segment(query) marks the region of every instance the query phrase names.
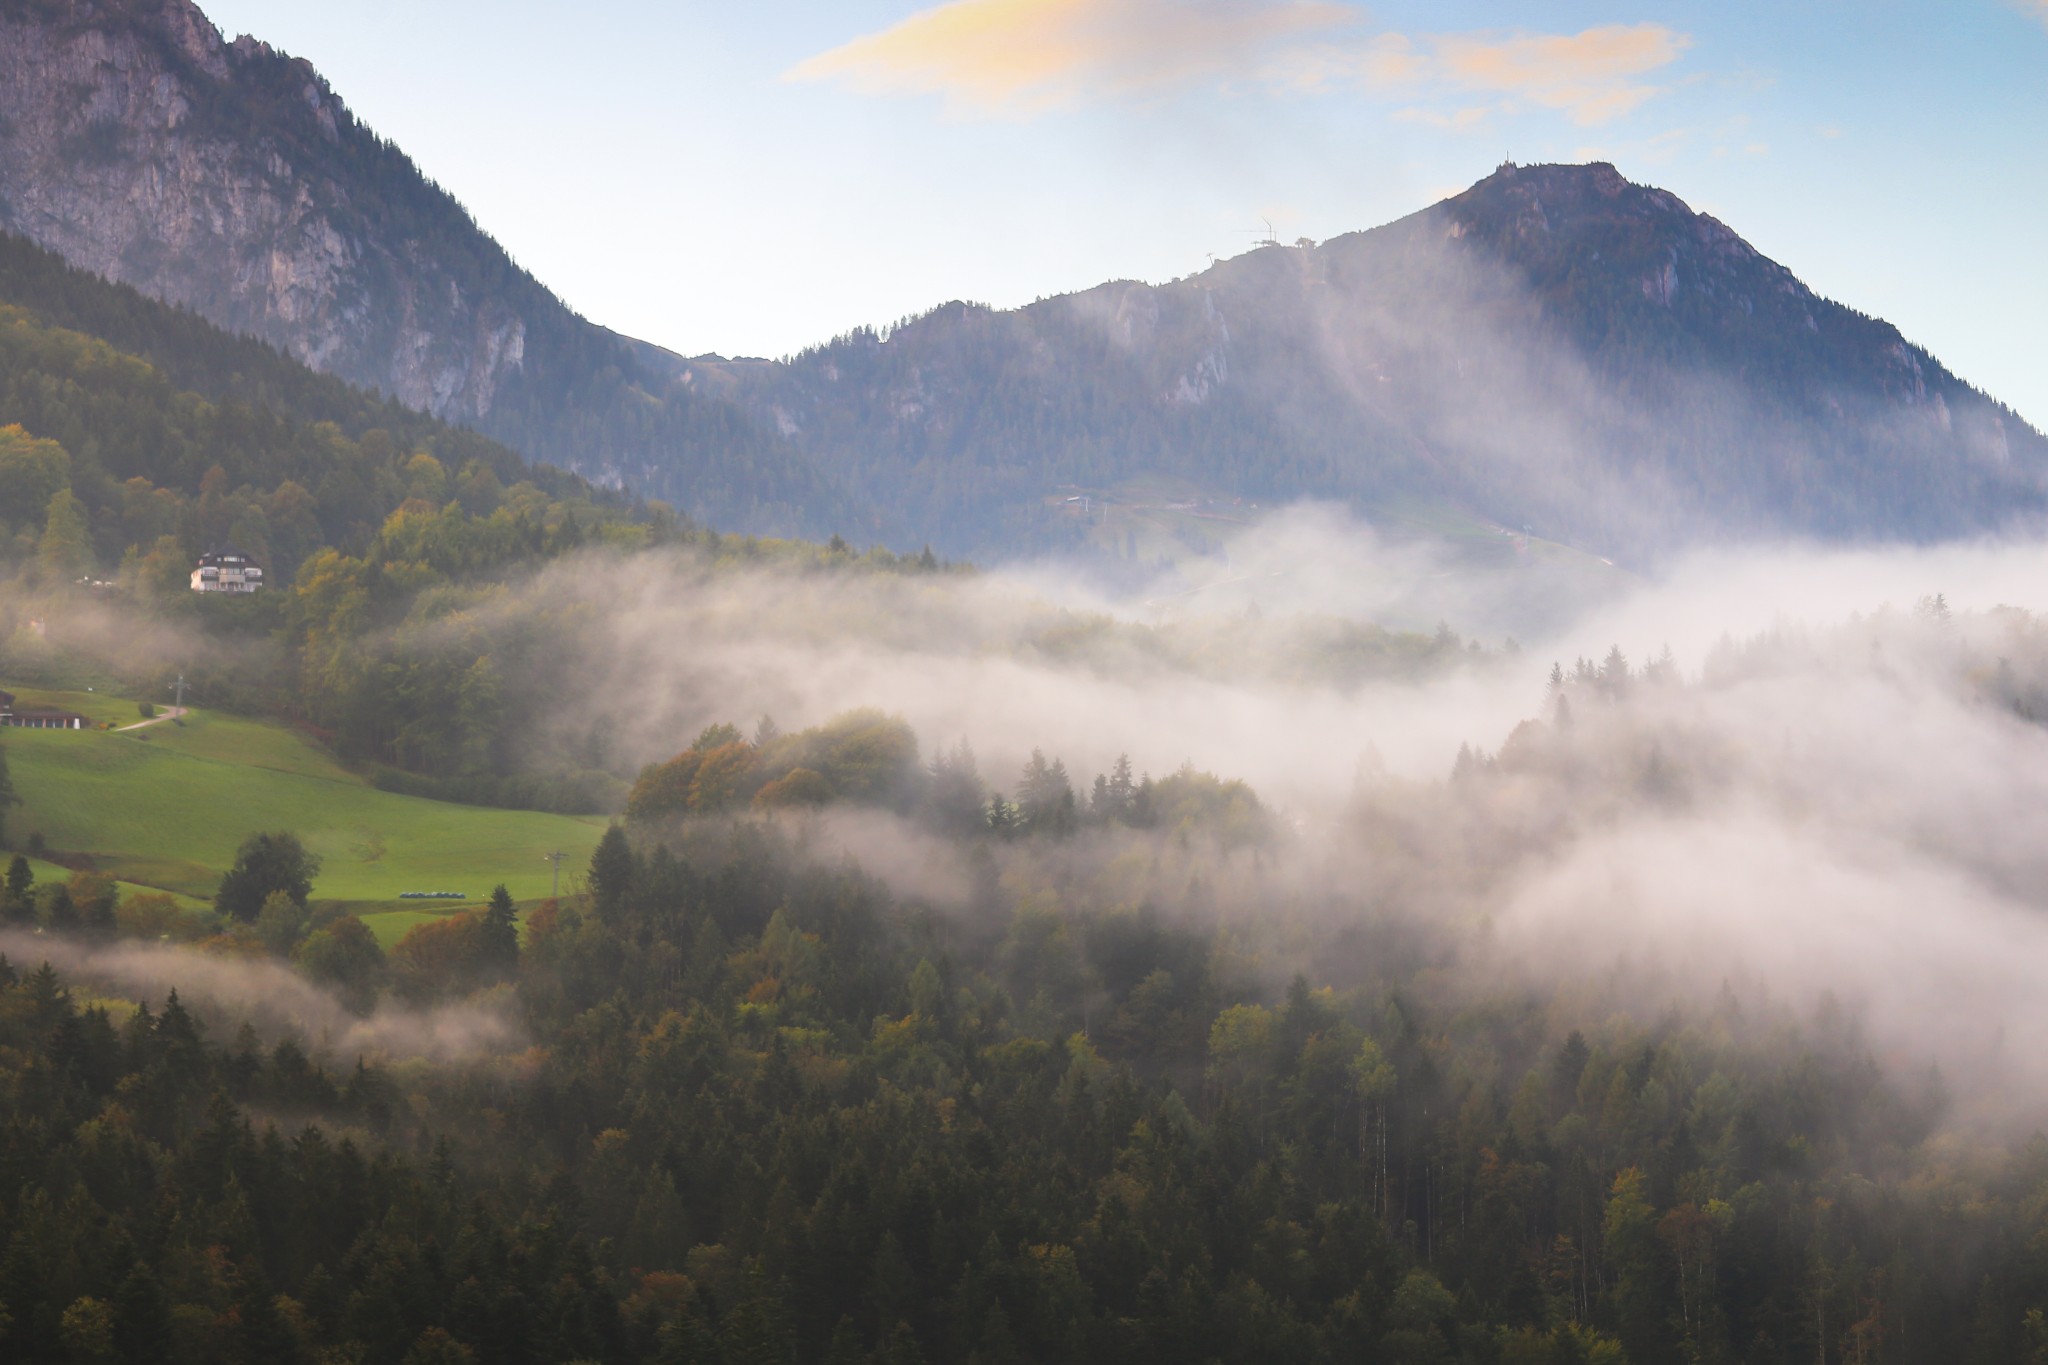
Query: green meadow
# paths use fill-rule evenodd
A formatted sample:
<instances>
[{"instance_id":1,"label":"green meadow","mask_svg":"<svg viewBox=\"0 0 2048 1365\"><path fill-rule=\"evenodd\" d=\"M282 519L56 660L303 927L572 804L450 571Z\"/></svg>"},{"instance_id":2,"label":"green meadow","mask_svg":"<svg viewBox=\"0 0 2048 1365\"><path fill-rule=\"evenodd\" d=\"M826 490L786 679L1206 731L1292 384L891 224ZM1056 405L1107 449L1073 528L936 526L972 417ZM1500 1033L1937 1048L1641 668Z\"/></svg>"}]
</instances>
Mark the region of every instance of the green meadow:
<instances>
[{"instance_id":1,"label":"green meadow","mask_svg":"<svg viewBox=\"0 0 2048 1365\"><path fill-rule=\"evenodd\" d=\"M366 921L385 938L458 903L399 901L403 891L456 891L477 902L502 881L520 901L548 896L553 872L544 855L561 850L565 878L581 871L606 825L605 818L463 806L379 791L295 730L264 722L194 709L179 724L168 721L129 731L50 731L11 729L1 732L21 805L6 813L9 842L20 848L36 832L54 854L89 854L98 869L132 885L208 900L245 836L258 830L292 830L322 861L313 896L404 917L366 914ZM127 725L139 719L134 703L93 694L17 690L22 705L64 706L99 722Z\"/></svg>"}]
</instances>

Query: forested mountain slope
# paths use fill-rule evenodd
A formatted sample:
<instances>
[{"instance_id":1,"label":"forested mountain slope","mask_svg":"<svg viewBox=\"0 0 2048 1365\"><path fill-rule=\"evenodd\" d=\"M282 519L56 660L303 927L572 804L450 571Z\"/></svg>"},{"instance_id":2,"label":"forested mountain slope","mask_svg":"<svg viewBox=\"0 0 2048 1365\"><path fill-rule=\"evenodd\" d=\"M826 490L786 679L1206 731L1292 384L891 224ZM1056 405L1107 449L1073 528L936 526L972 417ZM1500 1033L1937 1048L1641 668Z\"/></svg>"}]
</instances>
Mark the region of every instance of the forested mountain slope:
<instances>
[{"instance_id":1,"label":"forested mountain slope","mask_svg":"<svg viewBox=\"0 0 2048 1365\"><path fill-rule=\"evenodd\" d=\"M1387 226L1317 244L1269 245L1163 287L1121 281L1008 312L952 303L883 333L859 331L782 364L715 367L732 392L947 548L1010 543L1045 516L1037 505L1061 483L1105 488L1141 472L1165 471L1244 500L1327 496L1367 507L1407 497L1446 501L1502 522L1638 558L1716 537L1935 538L1969 533L2042 508L2048 442L2012 412L1964 384L1891 326L1820 298L1721 223L1601 165L1506 167L1465 193Z\"/></svg>"},{"instance_id":2,"label":"forested mountain slope","mask_svg":"<svg viewBox=\"0 0 2048 1365\"><path fill-rule=\"evenodd\" d=\"M535 515L575 503L588 525L601 507L623 516L628 500L551 466L532 463L493 441L313 371L254 338L233 336L190 314L73 267L18 237L0 234L0 531L20 543L0 546L0 562L33 554L49 529L52 497L67 492L86 540L64 567L76 574L111 574L127 554L147 555L162 536L173 568L223 539L254 553L282 588L305 556L321 547L362 548L390 513L410 496L436 507L457 498L471 511L488 514L511 498Z\"/></svg>"},{"instance_id":3,"label":"forested mountain slope","mask_svg":"<svg viewBox=\"0 0 2048 1365\"><path fill-rule=\"evenodd\" d=\"M357 122L311 66L247 37L228 44L190 0L11 0L0 8L0 223L92 270L193 310L228 329L260 336L319 368L608 484L626 482L718 523L762 530L859 530L842 495L776 435L721 403L692 396L667 353L586 322L513 262L452 197L423 176L404 153Z\"/></svg>"},{"instance_id":4,"label":"forested mountain slope","mask_svg":"<svg viewBox=\"0 0 2048 1365\"><path fill-rule=\"evenodd\" d=\"M1121 281L1009 311L950 303L884 332L862 329L786 362L683 359L586 322L525 272L397 148L358 123L311 66L247 36L228 44L190 0L9 0L0 19L0 223L86 267L276 344L307 363L607 484L622 484L732 531L845 535L989 558L1080 544L1142 557L1142 550L1054 511L1063 496L1113 494L1136 476L1176 475L1223 502L1332 498L1368 512L1421 501L1640 563L1686 545L1731 538L1932 539L1975 533L2043 511L2048 440L1882 322L1820 298L1722 224L1604 165L1505 167L1467 192L1389 225L1320 244L1268 245L1164 286Z\"/></svg>"}]
</instances>

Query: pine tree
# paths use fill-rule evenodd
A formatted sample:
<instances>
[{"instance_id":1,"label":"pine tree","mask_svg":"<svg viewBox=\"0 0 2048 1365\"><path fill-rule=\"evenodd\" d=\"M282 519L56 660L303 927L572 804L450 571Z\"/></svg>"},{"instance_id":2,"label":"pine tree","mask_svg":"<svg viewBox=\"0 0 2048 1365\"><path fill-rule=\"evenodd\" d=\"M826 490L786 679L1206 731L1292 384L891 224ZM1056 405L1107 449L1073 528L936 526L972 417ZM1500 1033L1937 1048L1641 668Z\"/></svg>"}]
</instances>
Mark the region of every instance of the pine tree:
<instances>
[{"instance_id":1,"label":"pine tree","mask_svg":"<svg viewBox=\"0 0 2048 1365\"><path fill-rule=\"evenodd\" d=\"M76 933L80 926L79 916L68 887L62 884L53 888L46 902L46 916L50 930L55 933L66 935Z\"/></svg>"},{"instance_id":2,"label":"pine tree","mask_svg":"<svg viewBox=\"0 0 2048 1365\"><path fill-rule=\"evenodd\" d=\"M1016 832L1016 807L997 792L990 797L987 813L987 825L991 832L1002 838L1007 838Z\"/></svg>"},{"instance_id":3,"label":"pine tree","mask_svg":"<svg viewBox=\"0 0 2048 1365\"><path fill-rule=\"evenodd\" d=\"M23 922L33 917L34 874L25 856L17 854L11 859L5 879L4 895L0 895L0 916L11 922Z\"/></svg>"},{"instance_id":4,"label":"pine tree","mask_svg":"<svg viewBox=\"0 0 2048 1365\"><path fill-rule=\"evenodd\" d=\"M152 1365L172 1357L171 1326L168 1306L158 1282L146 1265L137 1263L122 1282L113 1300L113 1341L116 1357L128 1365Z\"/></svg>"},{"instance_id":5,"label":"pine tree","mask_svg":"<svg viewBox=\"0 0 2048 1365\"><path fill-rule=\"evenodd\" d=\"M485 975L501 981L517 970L519 951L516 908L506 886L501 883L492 890L489 905L480 922L477 945L479 964Z\"/></svg>"},{"instance_id":6,"label":"pine tree","mask_svg":"<svg viewBox=\"0 0 2048 1365\"><path fill-rule=\"evenodd\" d=\"M601 920L613 917L622 909L635 877L636 861L621 825L610 825L593 853L588 872L588 884L594 910Z\"/></svg>"},{"instance_id":7,"label":"pine tree","mask_svg":"<svg viewBox=\"0 0 2048 1365\"><path fill-rule=\"evenodd\" d=\"M8 806L20 804L19 797L14 788L8 764L6 747L0 744L0 843L5 841L5 821ZM9 880L11 884L13 874L10 867ZM17 855L16 862L21 861Z\"/></svg>"}]
</instances>

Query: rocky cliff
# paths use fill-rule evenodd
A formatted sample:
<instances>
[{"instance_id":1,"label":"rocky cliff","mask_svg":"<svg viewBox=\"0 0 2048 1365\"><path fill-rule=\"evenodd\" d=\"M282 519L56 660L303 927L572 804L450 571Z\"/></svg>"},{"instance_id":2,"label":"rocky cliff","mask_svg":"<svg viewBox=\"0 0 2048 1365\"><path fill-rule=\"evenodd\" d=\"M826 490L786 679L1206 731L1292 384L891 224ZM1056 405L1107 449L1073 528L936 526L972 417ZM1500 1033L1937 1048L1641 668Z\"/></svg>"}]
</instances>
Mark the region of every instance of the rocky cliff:
<instances>
[{"instance_id":1,"label":"rocky cliff","mask_svg":"<svg viewBox=\"0 0 2048 1365\"><path fill-rule=\"evenodd\" d=\"M988 557L1052 546L1066 533L1044 510L1060 484L1100 490L1141 475L1175 474L1231 498L1336 498L1367 509L1418 497L1634 557L1726 536L1945 537L2048 511L2048 441L1884 323L1819 298L1724 225L1604 165L1506 167L1465 193L1387 226L1317 244L1269 245L1168 285L1119 282L1007 312L951 303L885 335L864 330L785 363L682 360L582 320L521 269L397 149L358 123L310 66L246 37L228 44L189 0L0 0L0 223L86 267L276 344L309 363L595 479L663 498L726 529L847 534Z\"/></svg>"},{"instance_id":2,"label":"rocky cliff","mask_svg":"<svg viewBox=\"0 0 2048 1365\"><path fill-rule=\"evenodd\" d=\"M273 341L314 366L383 390L437 416L471 421L488 415L500 388L524 363L532 313L564 311L398 152L359 124L311 66L245 36L229 44L190 0L103 0L99 3L7 5L0 27L0 223L80 264L229 326Z\"/></svg>"},{"instance_id":3,"label":"rocky cliff","mask_svg":"<svg viewBox=\"0 0 2048 1365\"><path fill-rule=\"evenodd\" d=\"M0 225L103 275L275 344L306 363L601 481L630 485L730 528L763 531L879 530L801 456L735 411L690 393L671 356L582 320L522 269L398 149L358 122L311 65L247 36L227 42L191 0L5 0L0 5Z\"/></svg>"}]
</instances>

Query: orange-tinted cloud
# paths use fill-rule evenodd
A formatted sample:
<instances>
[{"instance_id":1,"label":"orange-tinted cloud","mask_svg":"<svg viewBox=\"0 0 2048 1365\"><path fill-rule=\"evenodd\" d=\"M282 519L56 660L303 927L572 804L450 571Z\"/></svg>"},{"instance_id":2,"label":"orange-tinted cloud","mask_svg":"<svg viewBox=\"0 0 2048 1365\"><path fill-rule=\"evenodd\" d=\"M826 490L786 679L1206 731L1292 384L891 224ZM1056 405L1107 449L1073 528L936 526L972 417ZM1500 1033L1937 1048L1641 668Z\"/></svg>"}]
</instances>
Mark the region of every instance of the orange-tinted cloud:
<instances>
[{"instance_id":1,"label":"orange-tinted cloud","mask_svg":"<svg viewBox=\"0 0 2048 1365\"><path fill-rule=\"evenodd\" d=\"M1286 44L1359 24L1359 12L1330 0L953 0L804 61L785 74L791 80L832 80L861 93L882 95L939 94L953 113L1025 116L1104 98L1168 90L1245 74L1266 54Z\"/></svg>"},{"instance_id":2,"label":"orange-tinted cloud","mask_svg":"<svg viewBox=\"0 0 2048 1365\"><path fill-rule=\"evenodd\" d=\"M1480 33L1417 36L1372 30L1362 8L1335 0L952 0L802 62L785 74L788 79L829 81L871 95L938 95L955 115L1024 117L1096 101L1210 85L1253 84L1308 90L1350 88L1403 101L1400 117L1467 128L1491 110L1538 106L1591 126L1631 111L1660 90L1642 78L1675 62L1690 44L1688 36L1656 23L1599 26L1574 34ZM1426 108L1431 99L1456 101L1450 112Z\"/></svg>"},{"instance_id":3,"label":"orange-tinted cloud","mask_svg":"<svg viewBox=\"0 0 2048 1365\"><path fill-rule=\"evenodd\" d=\"M1517 35L1504 38L1449 36L1435 40L1435 65L1440 78L1465 88L1514 96L1563 112L1581 125L1595 124L1632 110L1658 90L1638 78L1673 63L1689 44L1689 38L1657 23L1595 27L1573 35Z\"/></svg>"}]
</instances>

